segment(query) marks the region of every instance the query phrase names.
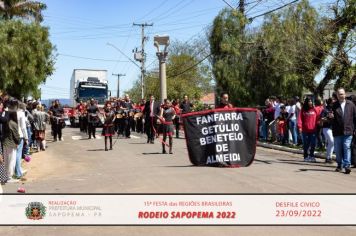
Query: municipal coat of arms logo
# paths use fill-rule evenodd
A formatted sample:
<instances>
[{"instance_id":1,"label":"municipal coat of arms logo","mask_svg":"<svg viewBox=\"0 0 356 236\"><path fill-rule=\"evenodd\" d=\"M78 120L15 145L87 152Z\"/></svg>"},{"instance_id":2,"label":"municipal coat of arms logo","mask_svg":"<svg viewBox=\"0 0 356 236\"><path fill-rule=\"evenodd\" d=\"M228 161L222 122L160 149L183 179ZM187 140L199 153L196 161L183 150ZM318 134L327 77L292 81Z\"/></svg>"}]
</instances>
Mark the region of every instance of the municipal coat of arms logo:
<instances>
[{"instance_id":1,"label":"municipal coat of arms logo","mask_svg":"<svg viewBox=\"0 0 356 236\"><path fill-rule=\"evenodd\" d=\"M44 218L46 214L46 207L40 202L30 202L26 208L25 214L28 219L35 220L39 220Z\"/></svg>"}]
</instances>

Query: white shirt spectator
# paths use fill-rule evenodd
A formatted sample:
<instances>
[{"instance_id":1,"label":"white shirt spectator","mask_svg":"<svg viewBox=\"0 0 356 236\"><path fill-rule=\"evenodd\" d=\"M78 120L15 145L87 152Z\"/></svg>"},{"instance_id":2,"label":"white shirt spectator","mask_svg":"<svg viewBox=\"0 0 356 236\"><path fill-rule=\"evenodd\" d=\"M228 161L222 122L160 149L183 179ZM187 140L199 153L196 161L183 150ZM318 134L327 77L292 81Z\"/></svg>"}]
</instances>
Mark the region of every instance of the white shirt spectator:
<instances>
[{"instance_id":1,"label":"white shirt spectator","mask_svg":"<svg viewBox=\"0 0 356 236\"><path fill-rule=\"evenodd\" d=\"M20 138L25 138L23 139L28 140L28 137L26 125L26 121L25 112L21 109L20 108L17 112L17 118L18 124L19 130L18 128L19 132Z\"/></svg>"},{"instance_id":2,"label":"white shirt spectator","mask_svg":"<svg viewBox=\"0 0 356 236\"><path fill-rule=\"evenodd\" d=\"M290 119L292 120L296 120L296 105L292 105L288 111L289 115L290 115ZM291 115L292 114L294 115Z\"/></svg>"},{"instance_id":3,"label":"white shirt spectator","mask_svg":"<svg viewBox=\"0 0 356 236\"><path fill-rule=\"evenodd\" d=\"M344 116L345 110L346 101L345 101L341 103L340 103L342 111L342 115Z\"/></svg>"},{"instance_id":4,"label":"white shirt spectator","mask_svg":"<svg viewBox=\"0 0 356 236\"><path fill-rule=\"evenodd\" d=\"M280 116L281 106L285 105L282 103L277 103L275 107L274 119L276 119Z\"/></svg>"}]
</instances>

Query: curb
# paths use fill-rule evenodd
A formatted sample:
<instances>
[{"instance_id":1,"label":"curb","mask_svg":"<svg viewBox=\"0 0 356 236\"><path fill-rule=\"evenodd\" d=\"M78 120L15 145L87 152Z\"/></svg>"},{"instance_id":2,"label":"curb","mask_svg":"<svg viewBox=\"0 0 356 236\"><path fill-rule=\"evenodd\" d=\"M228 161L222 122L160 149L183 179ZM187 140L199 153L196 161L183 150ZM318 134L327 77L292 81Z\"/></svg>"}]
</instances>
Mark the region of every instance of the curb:
<instances>
[{"instance_id":1,"label":"curb","mask_svg":"<svg viewBox=\"0 0 356 236\"><path fill-rule=\"evenodd\" d=\"M300 154L303 155L303 150L291 148L283 146L273 144L257 141L257 146L271 149L288 152L296 154ZM321 152L316 152L315 150L315 157L323 159L326 159L326 154ZM335 161L335 158L333 154L333 158Z\"/></svg>"}]
</instances>

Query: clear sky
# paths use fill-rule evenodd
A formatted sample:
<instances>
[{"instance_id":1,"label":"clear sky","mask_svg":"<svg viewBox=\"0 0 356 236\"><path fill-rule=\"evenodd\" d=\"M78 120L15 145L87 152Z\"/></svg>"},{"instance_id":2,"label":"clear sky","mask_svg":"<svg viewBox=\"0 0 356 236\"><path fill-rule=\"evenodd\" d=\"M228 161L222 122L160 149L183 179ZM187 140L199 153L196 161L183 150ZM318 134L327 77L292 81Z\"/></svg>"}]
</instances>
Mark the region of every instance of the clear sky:
<instances>
[{"instance_id":1,"label":"clear sky","mask_svg":"<svg viewBox=\"0 0 356 236\"><path fill-rule=\"evenodd\" d=\"M44 13L44 20L43 25L50 27L50 39L57 49L56 69L54 73L42 87L42 99L55 98L69 98L69 84L73 69L103 69L108 70L109 89L116 95L117 77L112 76L112 73L122 73L127 75L120 79L120 92L130 89L134 81L138 79L141 71L137 67L114 48L106 44L113 44L133 60L133 49L141 46L141 28L133 25L133 23L154 23L153 27L147 27L145 30L148 37L145 48L147 55L146 70L154 69L157 65L157 59L153 42L153 36L157 34L168 34L171 40L188 41L205 33L207 26L211 25L214 18L227 4L221 0L138 0L134 1L124 0L41 0L47 5L47 9ZM246 0L246 10L249 18L290 2L286 0ZM238 4L238 0L225 0L235 8ZM329 0L314 0L314 5L331 1Z\"/></svg>"}]
</instances>

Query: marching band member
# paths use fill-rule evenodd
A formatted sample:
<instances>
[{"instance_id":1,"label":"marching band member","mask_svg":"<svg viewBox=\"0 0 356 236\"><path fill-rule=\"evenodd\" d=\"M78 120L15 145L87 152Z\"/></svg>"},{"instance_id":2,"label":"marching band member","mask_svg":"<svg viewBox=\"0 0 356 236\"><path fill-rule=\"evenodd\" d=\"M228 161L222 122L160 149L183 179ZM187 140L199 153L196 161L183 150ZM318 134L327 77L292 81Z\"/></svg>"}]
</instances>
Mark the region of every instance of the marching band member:
<instances>
[{"instance_id":1,"label":"marching band member","mask_svg":"<svg viewBox=\"0 0 356 236\"><path fill-rule=\"evenodd\" d=\"M176 113L171 103L168 99L165 99L163 105L161 106L159 119L161 120L161 124L163 136L162 149L162 153L165 154L167 153L165 149L166 141L168 135L169 138L169 154L173 154L172 150L173 140L173 134L174 130L173 121L175 117Z\"/></svg>"},{"instance_id":2,"label":"marching band member","mask_svg":"<svg viewBox=\"0 0 356 236\"><path fill-rule=\"evenodd\" d=\"M112 150L112 136L113 136L115 132L114 127L115 113L112 109L111 104L110 102L107 102L104 108L104 114L105 120L102 131L102 136L106 137L105 138L105 151L108 151L107 144L107 140L109 137L110 143L110 150Z\"/></svg>"},{"instance_id":3,"label":"marching band member","mask_svg":"<svg viewBox=\"0 0 356 236\"><path fill-rule=\"evenodd\" d=\"M142 99L140 104L137 104L136 111L134 118L136 122L136 132L139 133L144 133L144 129L143 116L143 112L145 105L145 101L146 100Z\"/></svg>"},{"instance_id":4,"label":"marching band member","mask_svg":"<svg viewBox=\"0 0 356 236\"><path fill-rule=\"evenodd\" d=\"M96 130L96 126L97 126L99 122L99 118L98 115L99 111L97 106L95 103L94 99L91 99L90 101L90 105L87 109L88 117L88 129L89 139L91 139L92 134L94 139L97 137L95 136Z\"/></svg>"},{"instance_id":5,"label":"marching band member","mask_svg":"<svg viewBox=\"0 0 356 236\"><path fill-rule=\"evenodd\" d=\"M80 131L83 132L84 132L84 122L83 122L85 118L84 115L83 117L85 107L82 101L79 102L81 103L77 105L76 110L79 116L79 123Z\"/></svg>"},{"instance_id":6,"label":"marching band member","mask_svg":"<svg viewBox=\"0 0 356 236\"><path fill-rule=\"evenodd\" d=\"M131 133L131 129L133 117L134 115L132 111L133 109L133 104L131 100L130 99L128 94L126 94L125 97L124 101L121 105L121 108L124 109L125 115L126 113L125 120L125 124L124 128L125 132L125 136L126 138L130 138Z\"/></svg>"},{"instance_id":7,"label":"marching band member","mask_svg":"<svg viewBox=\"0 0 356 236\"><path fill-rule=\"evenodd\" d=\"M55 100L54 104L50 109L50 114L52 115L51 120L52 128L53 132L54 142L56 142L58 136L59 141L62 141L62 130L64 126L64 121L63 117L64 111L61 105L60 104L58 99L56 100Z\"/></svg>"},{"instance_id":8,"label":"marching band member","mask_svg":"<svg viewBox=\"0 0 356 236\"><path fill-rule=\"evenodd\" d=\"M88 133L88 121L87 117L88 115L87 111L88 103L90 102L85 102L84 101L83 106L84 107L82 113L80 114L82 117L83 132L86 133Z\"/></svg>"},{"instance_id":9,"label":"marching band member","mask_svg":"<svg viewBox=\"0 0 356 236\"><path fill-rule=\"evenodd\" d=\"M122 136L126 135L124 134L125 128L125 117L126 115L124 111L123 106L124 100L120 98L118 98L116 109L117 113L117 119L115 120L115 124L117 128L118 138L121 133Z\"/></svg>"}]
</instances>

